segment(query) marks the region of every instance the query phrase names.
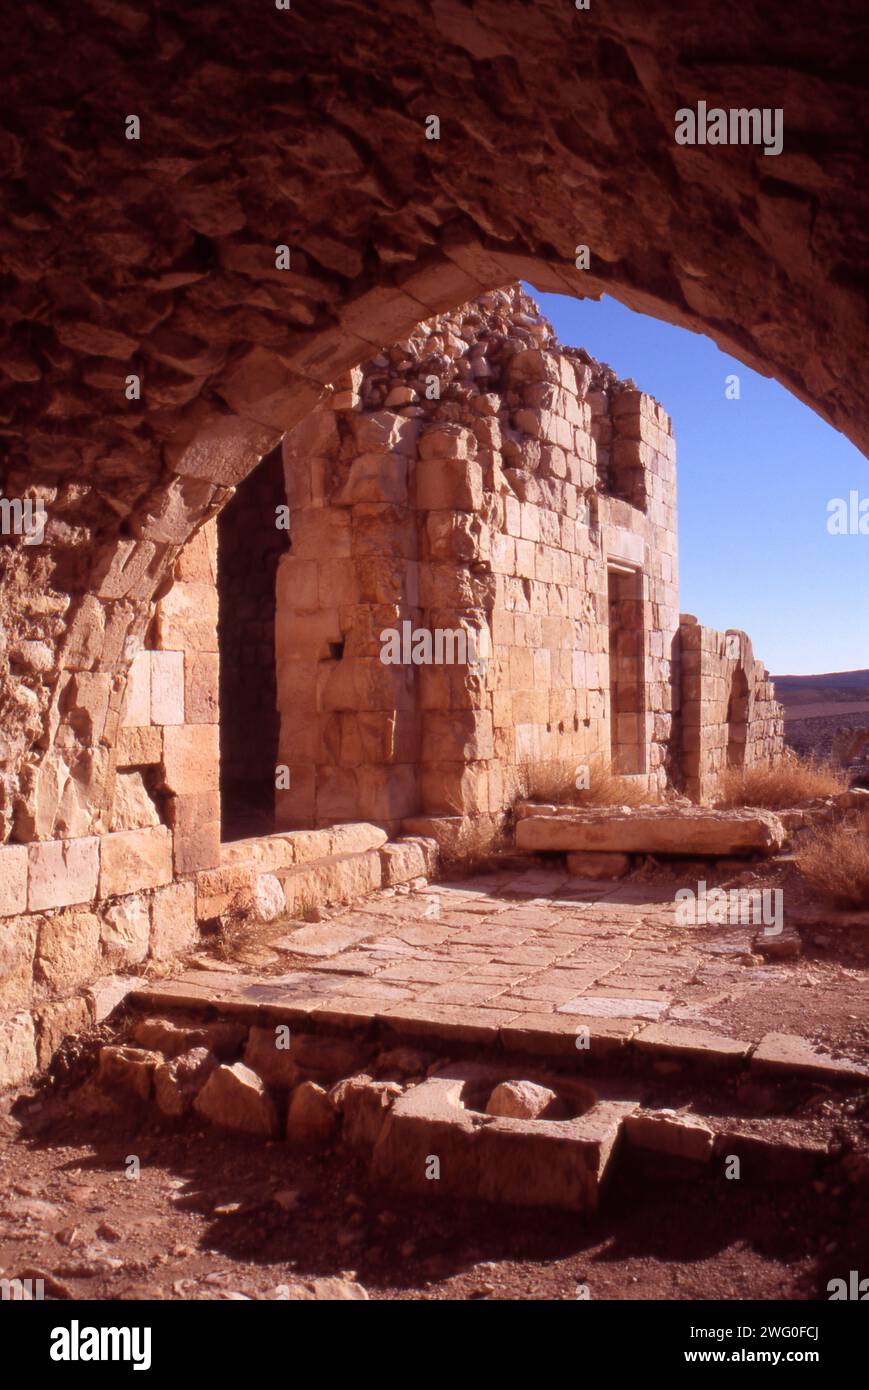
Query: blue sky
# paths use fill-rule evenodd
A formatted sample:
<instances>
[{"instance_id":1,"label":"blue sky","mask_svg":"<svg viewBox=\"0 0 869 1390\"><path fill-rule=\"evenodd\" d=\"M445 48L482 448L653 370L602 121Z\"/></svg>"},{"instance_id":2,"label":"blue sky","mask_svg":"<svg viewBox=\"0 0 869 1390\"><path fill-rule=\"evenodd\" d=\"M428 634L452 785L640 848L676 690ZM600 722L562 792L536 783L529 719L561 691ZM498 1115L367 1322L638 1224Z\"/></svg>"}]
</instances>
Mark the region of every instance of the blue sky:
<instances>
[{"instance_id":1,"label":"blue sky","mask_svg":"<svg viewBox=\"0 0 869 1390\"><path fill-rule=\"evenodd\" d=\"M869 461L845 438L774 381L766 379L719 350L710 339L636 313L607 297L598 302L540 293L526 285L565 346L581 346L661 401L672 417L677 446L681 611L695 614L702 623L721 629L735 626L750 633L756 654L774 674L801 674L869 668L869 535L829 535L827 503L856 489L861 500L869 497ZM725 398L725 378L735 372L740 378L740 400Z\"/></svg>"}]
</instances>

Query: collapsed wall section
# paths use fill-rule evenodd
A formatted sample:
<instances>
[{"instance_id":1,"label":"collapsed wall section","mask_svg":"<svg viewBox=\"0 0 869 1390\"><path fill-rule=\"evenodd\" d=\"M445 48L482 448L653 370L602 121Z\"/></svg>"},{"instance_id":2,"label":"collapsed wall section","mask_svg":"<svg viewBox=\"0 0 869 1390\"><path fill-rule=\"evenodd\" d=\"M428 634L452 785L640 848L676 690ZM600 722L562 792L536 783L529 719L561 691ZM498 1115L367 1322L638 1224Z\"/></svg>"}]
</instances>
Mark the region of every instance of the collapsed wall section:
<instances>
[{"instance_id":1,"label":"collapsed wall section","mask_svg":"<svg viewBox=\"0 0 869 1390\"><path fill-rule=\"evenodd\" d=\"M754 659L750 638L736 629L723 633L701 625L692 615L682 615L680 622L681 759L684 790L691 799L703 804L714 800L722 791L722 778L727 771L771 764L780 758L784 749L784 710L775 700L773 684L761 661Z\"/></svg>"},{"instance_id":2,"label":"collapsed wall section","mask_svg":"<svg viewBox=\"0 0 869 1390\"><path fill-rule=\"evenodd\" d=\"M518 796L575 778L590 761L632 741L631 771L655 791L665 786L672 713L671 661L678 616L674 444L668 415L650 397L626 386L580 351L563 351L531 301L515 286L418 326L411 338L379 355L342 383L331 405L284 438L286 482L292 513L292 552L281 561L278 584L278 669L282 759L291 783L277 798L279 823L294 827L362 816L393 827L413 815L502 815ZM631 591L618 609L621 650L610 651L615 586Z\"/></svg>"}]
</instances>

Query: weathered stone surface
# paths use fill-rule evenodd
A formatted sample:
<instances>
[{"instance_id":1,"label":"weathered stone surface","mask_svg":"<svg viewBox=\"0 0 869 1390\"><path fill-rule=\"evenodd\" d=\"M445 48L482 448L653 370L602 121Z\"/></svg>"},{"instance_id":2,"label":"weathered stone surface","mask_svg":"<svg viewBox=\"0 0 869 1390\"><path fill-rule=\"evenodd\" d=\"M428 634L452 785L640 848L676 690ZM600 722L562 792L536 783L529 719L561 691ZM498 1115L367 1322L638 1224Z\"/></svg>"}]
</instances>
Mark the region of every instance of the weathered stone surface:
<instances>
[{"instance_id":1,"label":"weathered stone surface","mask_svg":"<svg viewBox=\"0 0 869 1390\"><path fill-rule=\"evenodd\" d=\"M253 910L258 921L265 922L273 922L286 912L286 898L280 880L273 874L259 874L255 880L253 888Z\"/></svg>"},{"instance_id":2,"label":"weathered stone surface","mask_svg":"<svg viewBox=\"0 0 869 1390\"><path fill-rule=\"evenodd\" d=\"M100 870L100 842L97 837L91 836L86 838L37 843L29 846L29 879L28 906L31 912L91 902L97 895L98 878Z\"/></svg>"},{"instance_id":3,"label":"weathered stone surface","mask_svg":"<svg viewBox=\"0 0 869 1390\"><path fill-rule=\"evenodd\" d=\"M295 1088L290 1099L286 1124L286 1139L292 1146L305 1149L317 1149L329 1145L336 1131L338 1119L336 1106L324 1088L311 1081L304 1081Z\"/></svg>"},{"instance_id":4,"label":"weathered stone surface","mask_svg":"<svg viewBox=\"0 0 869 1390\"><path fill-rule=\"evenodd\" d=\"M737 1069L747 1060L752 1044L708 1031L671 1024L653 1024L642 1029L633 1040L633 1047L638 1051L678 1059L714 1069Z\"/></svg>"},{"instance_id":5,"label":"weathered stone surface","mask_svg":"<svg viewBox=\"0 0 869 1390\"><path fill-rule=\"evenodd\" d=\"M386 845L379 850L383 872L383 885L388 886L409 882L415 878L428 876L431 857L421 840L407 839Z\"/></svg>"},{"instance_id":6,"label":"weathered stone surface","mask_svg":"<svg viewBox=\"0 0 869 1390\"><path fill-rule=\"evenodd\" d=\"M785 839L784 827L773 813L759 810L719 811L692 808L681 811L646 809L631 811L566 812L552 816L528 816L518 822L516 832L517 847L527 850L633 853L658 853L705 856L751 854L769 854L782 847Z\"/></svg>"},{"instance_id":7,"label":"weathered stone surface","mask_svg":"<svg viewBox=\"0 0 869 1390\"><path fill-rule=\"evenodd\" d=\"M342 1117L342 1142L349 1148L361 1151L370 1155L379 1139L388 1111L395 1100L402 1092L402 1088L394 1082L373 1080L369 1075L358 1075L337 1083L330 1094Z\"/></svg>"},{"instance_id":8,"label":"weathered stone surface","mask_svg":"<svg viewBox=\"0 0 869 1390\"><path fill-rule=\"evenodd\" d=\"M152 897L151 918L150 954L157 960L169 959L190 950L196 944L198 933L195 905L195 888L191 882L178 882L157 890Z\"/></svg>"},{"instance_id":9,"label":"weathered stone surface","mask_svg":"<svg viewBox=\"0 0 869 1390\"><path fill-rule=\"evenodd\" d=\"M172 836L165 826L118 832L104 836L101 841L100 897L109 897L167 885L172 880Z\"/></svg>"},{"instance_id":10,"label":"weathered stone surface","mask_svg":"<svg viewBox=\"0 0 869 1390\"><path fill-rule=\"evenodd\" d=\"M164 1061L160 1054L126 1045L108 1045L101 1048L99 1057L98 1080L103 1086L128 1092L139 1101L147 1101L152 1095L154 1069Z\"/></svg>"},{"instance_id":11,"label":"weathered stone surface","mask_svg":"<svg viewBox=\"0 0 869 1390\"><path fill-rule=\"evenodd\" d=\"M632 1145L676 1158L706 1163L712 1158L714 1134L709 1127L696 1120L671 1110L660 1110L653 1112L643 1112L628 1116L625 1123L626 1136Z\"/></svg>"},{"instance_id":12,"label":"weathered stone surface","mask_svg":"<svg viewBox=\"0 0 869 1390\"><path fill-rule=\"evenodd\" d=\"M414 1192L430 1191L432 1157L439 1163L438 1191L522 1205L552 1205L574 1210L594 1210L598 1190L624 1118L635 1109L635 1102L606 1099L571 1120L523 1120L489 1117L467 1109L467 1086L492 1087L497 1078L490 1069L468 1065L447 1068L394 1101L372 1157L372 1176ZM577 1085L583 1110L595 1097Z\"/></svg>"},{"instance_id":13,"label":"weathered stone surface","mask_svg":"<svg viewBox=\"0 0 869 1390\"><path fill-rule=\"evenodd\" d=\"M22 1011L0 1019L0 1087L11 1087L27 1083L37 1066L36 1032L33 1019L29 1012Z\"/></svg>"},{"instance_id":14,"label":"weathered stone surface","mask_svg":"<svg viewBox=\"0 0 869 1390\"><path fill-rule=\"evenodd\" d=\"M156 826L160 824L158 812L145 786L141 772L133 770L118 773L115 783L115 794L111 826L111 831L122 831Z\"/></svg>"},{"instance_id":15,"label":"weathered stone surface","mask_svg":"<svg viewBox=\"0 0 869 1390\"><path fill-rule=\"evenodd\" d=\"M105 962L112 969L120 969L140 963L148 955L150 932L150 910L148 902L143 896L134 895L116 901L105 909L100 935L102 951Z\"/></svg>"},{"instance_id":16,"label":"weathered stone surface","mask_svg":"<svg viewBox=\"0 0 869 1390\"><path fill-rule=\"evenodd\" d=\"M0 917L6 917L25 911L27 906L28 854L26 845L5 845L0 848Z\"/></svg>"},{"instance_id":17,"label":"weathered stone surface","mask_svg":"<svg viewBox=\"0 0 869 1390\"><path fill-rule=\"evenodd\" d=\"M280 1087L291 1087L299 1081L299 1073L294 1046L294 1033L289 1034L290 1047L282 1046L286 1039L279 1026L272 1028L254 1026L250 1030L244 1054L244 1062L260 1075L267 1084Z\"/></svg>"},{"instance_id":18,"label":"weathered stone surface","mask_svg":"<svg viewBox=\"0 0 869 1390\"><path fill-rule=\"evenodd\" d=\"M202 1087L218 1064L217 1059L206 1047L196 1047L158 1065L155 1070L153 1080L155 1101L162 1114L172 1117L179 1117L189 1110Z\"/></svg>"},{"instance_id":19,"label":"weathered stone surface","mask_svg":"<svg viewBox=\"0 0 869 1390\"><path fill-rule=\"evenodd\" d=\"M39 929L36 958L38 974L57 993L66 993L92 980L99 966L101 924L95 913L81 911L47 916L42 919Z\"/></svg>"},{"instance_id":20,"label":"weathered stone surface","mask_svg":"<svg viewBox=\"0 0 869 1390\"><path fill-rule=\"evenodd\" d=\"M275 1134L277 1126L277 1115L272 1101L260 1077L242 1062L231 1065L221 1065L213 1071L194 1101L194 1108L198 1114L219 1128L269 1138Z\"/></svg>"},{"instance_id":21,"label":"weathered stone surface","mask_svg":"<svg viewBox=\"0 0 869 1390\"><path fill-rule=\"evenodd\" d=\"M600 852L588 852L584 853L568 853L567 858L568 872L574 876L587 879L616 879L621 877L629 870L630 860L627 854Z\"/></svg>"},{"instance_id":22,"label":"weathered stone surface","mask_svg":"<svg viewBox=\"0 0 869 1390\"><path fill-rule=\"evenodd\" d=\"M19 916L0 922L0 1011L8 1011L29 1005L33 994L33 980L37 938L38 918L31 916Z\"/></svg>"},{"instance_id":23,"label":"weathered stone surface","mask_svg":"<svg viewBox=\"0 0 869 1390\"><path fill-rule=\"evenodd\" d=\"M555 1092L548 1088L529 1081L505 1081L499 1083L492 1092L486 1104L486 1114L519 1119L535 1119L541 1117L557 1098Z\"/></svg>"},{"instance_id":24,"label":"weathered stone surface","mask_svg":"<svg viewBox=\"0 0 869 1390\"><path fill-rule=\"evenodd\" d=\"M87 988L86 995L94 1021L99 1024L111 1016L127 997L141 987L143 981L138 977L130 975L120 976L105 976L96 980Z\"/></svg>"},{"instance_id":25,"label":"weathered stone surface","mask_svg":"<svg viewBox=\"0 0 869 1390\"><path fill-rule=\"evenodd\" d=\"M865 1083L869 1077L869 1068L861 1064L821 1052L807 1040L799 1036L773 1032L765 1034L751 1055L751 1070L759 1074L812 1078L832 1083L843 1082Z\"/></svg>"},{"instance_id":26,"label":"weathered stone surface","mask_svg":"<svg viewBox=\"0 0 869 1390\"><path fill-rule=\"evenodd\" d=\"M44 1005L35 1012L38 1062L40 1070L47 1069L66 1037L79 1036L87 1031L90 1022L90 1014L86 1000L80 997L74 997Z\"/></svg>"}]
</instances>

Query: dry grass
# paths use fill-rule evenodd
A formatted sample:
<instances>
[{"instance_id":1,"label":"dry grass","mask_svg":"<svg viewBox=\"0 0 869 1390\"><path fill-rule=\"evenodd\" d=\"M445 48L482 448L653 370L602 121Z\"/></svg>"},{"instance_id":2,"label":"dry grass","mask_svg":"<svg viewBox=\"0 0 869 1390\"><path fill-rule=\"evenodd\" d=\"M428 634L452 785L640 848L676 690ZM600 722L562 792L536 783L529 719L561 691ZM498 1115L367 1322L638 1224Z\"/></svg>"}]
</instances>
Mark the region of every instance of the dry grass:
<instances>
[{"instance_id":1,"label":"dry grass","mask_svg":"<svg viewBox=\"0 0 869 1390\"><path fill-rule=\"evenodd\" d=\"M817 829L795 853L795 865L805 880L821 897L842 908L869 908L869 815L864 814L855 824L839 823Z\"/></svg>"},{"instance_id":2,"label":"dry grass","mask_svg":"<svg viewBox=\"0 0 869 1390\"><path fill-rule=\"evenodd\" d=\"M722 794L719 804L725 807L753 807L777 810L793 807L811 799L836 795L847 790L848 782L846 775L826 761L801 757L792 752L777 764L739 769L729 769L722 778Z\"/></svg>"},{"instance_id":3,"label":"dry grass","mask_svg":"<svg viewBox=\"0 0 869 1390\"><path fill-rule=\"evenodd\" d=\"M519 798L550 803L582 807L619 805L636 806L652 803L657 798L640 784L613 772L607 760L600 754L593 754L583 766L572 762L529 764L520 769ZM577 785L587 780L588 786Z\"/></svg>"},{"instance_id":4,"label":"dry grass","mask_svg":"<svg viewBox=\"0 0 869 1390\"><path fill-rule=\"evenodd\" d=\"M458 871L470 874L487 867L493 857L501 850L508 848L504 825L498 818L482 815L478 817L465 817L459 832L451 843L441 846L440 862L443 873L448 876Z\"/></svg>"}]
</instances>

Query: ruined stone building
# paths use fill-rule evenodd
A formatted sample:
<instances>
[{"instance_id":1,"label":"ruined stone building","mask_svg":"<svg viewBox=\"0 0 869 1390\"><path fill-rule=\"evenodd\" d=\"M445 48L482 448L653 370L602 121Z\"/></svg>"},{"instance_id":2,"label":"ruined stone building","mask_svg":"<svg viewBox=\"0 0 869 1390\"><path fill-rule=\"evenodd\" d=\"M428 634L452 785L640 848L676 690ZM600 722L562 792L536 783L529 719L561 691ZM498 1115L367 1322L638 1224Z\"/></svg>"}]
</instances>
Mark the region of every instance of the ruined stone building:
<instances>
[{"instance_id":1,"label":"ruined stone building","mask_svg":"<svg viewBox=\"0 0 869 1390\"><path fill-rule=\"evenodd\" d=\"M314 901L341 900L430 871L444 817L501 822L518 798L556 784L581 786L582 770L601 760L657 797L673 787L705 802L715 797L724 768L771 760L782 751L782 721L769 681L744 632L720 634L679 613L674 437L660 404L577 350L561 348L531 301L515 286L428 321L337 383L330 399L285 437L177 552L171 578L145 603L154 543L135 539L105 560L96 589L66 619L67 602L47 567L41 593L22 588L4 629L5 692L0 867L0 1073L14 1081L49 1060L60 1039L113 1007L147 960L156 969L194 944L199 926L245 895L266 918Z\"/></svg>"},{"instance_id":2,"label":"ruined stone building","mask_svg":"<svg viewBox=\"0 0 869 1390\"><path fill-rule=\"evenodd\" d=\"M277 560L276 619L277 703L280 723L276 760L271 754L272 726L260 725L270 751L255 764L283 763L290 769L291 786L277 794L278 823L296 827L353 819L375 820L395 831L408 816L500 815L536 784L573 783L579 768L601 758L657 795L675 785L696 799L712 799L724 767L769 760L781 750L782 726L765 673L744 633L717 634L678 613L675 447L669 416L653 398L623 383L581 351L562 349L532 302L516 290L495 292L448 316L430 321L346 379L331 405L284 437L283 476L292 515L292 547ZM465 632L484 659L477 665L404 656L392 665L385 634L404 628L410 633ZM254 553L268 519L266 478L251 480L245 531Z\"/></svg>"}]
</instances>

